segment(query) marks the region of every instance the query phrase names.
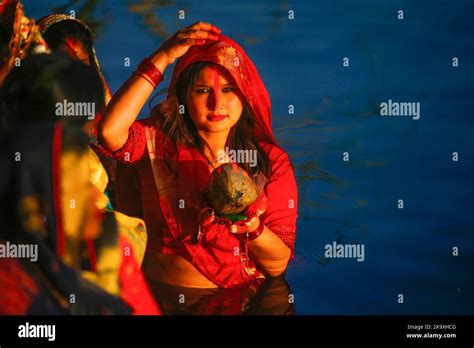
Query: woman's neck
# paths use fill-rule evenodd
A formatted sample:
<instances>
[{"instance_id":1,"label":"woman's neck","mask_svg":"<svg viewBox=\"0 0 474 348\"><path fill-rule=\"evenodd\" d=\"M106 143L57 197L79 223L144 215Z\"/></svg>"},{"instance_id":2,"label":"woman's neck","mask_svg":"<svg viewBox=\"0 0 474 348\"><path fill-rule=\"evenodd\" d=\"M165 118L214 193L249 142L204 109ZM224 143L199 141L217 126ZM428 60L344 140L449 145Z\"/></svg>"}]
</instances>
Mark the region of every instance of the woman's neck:
<instances>
[{"instance_id":1,"label":"woman's neck","mask_svg":"<svg viewBox=\"0 0 474 348\"><path fill-rule=\"evenodd\" d=\"M224 152L225 154L225 147L227 139L229 132L211 133L207 132L199 131L199 134L201 138L206 145L204 147L204 152L208 158L208 159L212 161L216 160L218 156Z\"/></svg>"}]
</instances>

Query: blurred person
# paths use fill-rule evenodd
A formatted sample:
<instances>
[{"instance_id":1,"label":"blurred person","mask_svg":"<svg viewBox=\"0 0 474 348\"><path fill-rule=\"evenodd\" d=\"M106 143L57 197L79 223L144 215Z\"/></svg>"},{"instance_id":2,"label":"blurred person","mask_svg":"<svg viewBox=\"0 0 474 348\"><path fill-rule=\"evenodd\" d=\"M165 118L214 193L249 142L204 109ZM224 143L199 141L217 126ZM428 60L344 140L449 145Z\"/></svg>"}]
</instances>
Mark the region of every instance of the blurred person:
<instances>
[{"instance_id":1,"label":"blurred person","mask_svg":"<svg viewBox=\"0 0 474 348\"><path fill-rule=\"evenodd\" d=\"M105 104L108 103L111 97L111 92L100 66L93 43L93 36L90 30L85 23L80 20L64 14L52 14L42 18L37 22L41 33L49 47L54 52L61 52L67 54L70 58L92 67L98 72L101 81L104 93ZM117 182L116 173L116 165L115 161L103 156L99 158L103 166L97 161L97 155L90 154L91 165L95 170L92 179L97 185L100 192L106 193L99 196L99 201L106 205L102 207L111 209L116 208L114 212L116 219L119 223L118 228L129 236L133 241L133 245L140 264L143 258L146 242L146 229L144 223L139 219L133 218L119 212L115 203ZM124 168L119 168L121 174L118 179L119 186L121 190L127 189L129 185L125 179L130 177L134 173L128 172L122 174ZM92 138L96 138L96 125L101 116L99 109L93 122L87 124L94 129L88 129L91 133ZM142 232L138 233L136 227L139 224Z\"/></svg>"},{"instance_id":2,"label":"blurred person","mask_svg":"<svg viewBox=\"0 0 474 348\"><path fill-rule=\"evenodd\" d=\"M111 92L104 76L97 57L95 49L93 45L93 37L91 32L87 25L80 20L64 14L51 14L38 20L38 27L49 48L53 52L62 52L66 54L72 59L79 61L84 64L93 67L99 75L102 85L104 96L105 104L109 103L111 96Z\"/></svg>"},{"instance_id":3,"label":"blurred person","mask_svg":"<svg viewBox=\"0 0 474 348\"><path fill-rule=\"evenodd\" d=\"M148 287L141 273L133 245L128 235L120 232L115 214L104 209L100 181L92 179L97 172L84 128L87 117L76 115L58 117L58 106L66 100L70 103L91 103L100 108L105 104L101 80L94 69L63 56L51 54L29 56L7 76L1 90L1 102L2 114L7 114L9 132L2 140L0 159L4 168L0 183L0 192L2 196L0 213L2 224L1 239L7 244L22 243L39 246L39 254L36 262L21 259L1 258L0 281L4 290L0 299L3 314L46 314L50 313L121 314L158 314L159 310L149 293ZM74 302L70 297L71 293L75 295Z\"/></svg>"},{"instance_id":4,"label":"blurred person","mask_svg":"<svg viewBox=\"0 0 474 348\"><path fill-rule=\"evenodd\" d=\"M63 14L52 14L39 19L37 24L40 32L45 41L52 52L60 53L64 53L72 59L94 68L99 75L102 85L104 96L105 104L108 103L111 97L111 91L103 73L94 47L93 37L92 33L86 24L79 19ZM116 207L116 175L117 165L116 161L99 155L99 159L105 168L107 173L107 177L111 179L104 191L109 199L108 204L108 208ZM97 136L96 127L101 115L101 110L97 110L94 120L86 124L87 131L90 135L92 143Z\"/></svg>"}]
</instances>

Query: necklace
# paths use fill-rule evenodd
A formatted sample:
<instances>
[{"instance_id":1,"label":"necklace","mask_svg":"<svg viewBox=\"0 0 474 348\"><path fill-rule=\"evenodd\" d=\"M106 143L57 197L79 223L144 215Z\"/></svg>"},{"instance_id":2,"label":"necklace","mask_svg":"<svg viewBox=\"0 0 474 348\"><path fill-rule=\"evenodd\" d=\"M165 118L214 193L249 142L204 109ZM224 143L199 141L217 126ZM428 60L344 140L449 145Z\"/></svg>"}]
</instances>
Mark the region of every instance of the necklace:
<instances>
[{"instance_id":1,"label":"necklace","mask_svg":"<svg viewBox=\"0 0 474 348\"><path fill-rule=\"evenodd\" d=\"M227 163L227 158L224 159L218 156L214 161L210 161L208 157L206 156L204 157L207 159L208 163L211 167L215 169L215 164L220 163Z\"/></svg>"}]
</instances>

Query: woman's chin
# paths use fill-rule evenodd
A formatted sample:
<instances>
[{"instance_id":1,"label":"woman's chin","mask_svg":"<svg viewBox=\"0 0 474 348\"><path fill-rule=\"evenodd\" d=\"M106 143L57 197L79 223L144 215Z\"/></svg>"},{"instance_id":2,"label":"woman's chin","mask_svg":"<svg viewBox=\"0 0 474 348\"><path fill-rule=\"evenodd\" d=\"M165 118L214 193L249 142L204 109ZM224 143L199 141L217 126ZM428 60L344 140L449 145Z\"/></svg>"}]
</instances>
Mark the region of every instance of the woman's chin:
<instances>
[{"instance_id":1,"label":"woman's chin","mask_svg":"<svg viewBox=\"0 0 474 348\"><path fill-rule=\"evenodd\" d=\"M226 132L230 131L231 127L231 126L228 125L230 124L224 123L220 124L206 124L205 127L202 128L206 129L204 130L210 133L217 133Z\"/></svg>"}]
</instances>

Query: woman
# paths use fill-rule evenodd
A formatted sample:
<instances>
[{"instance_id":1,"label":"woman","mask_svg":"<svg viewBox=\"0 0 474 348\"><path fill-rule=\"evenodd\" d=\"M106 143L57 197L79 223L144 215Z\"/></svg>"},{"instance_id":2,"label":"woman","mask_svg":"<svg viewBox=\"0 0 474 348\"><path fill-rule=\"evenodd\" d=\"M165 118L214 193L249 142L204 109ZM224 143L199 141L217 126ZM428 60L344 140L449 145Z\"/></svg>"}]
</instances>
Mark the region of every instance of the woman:
<instances>
[{"instance_id":1,"label":"woman","mask_svg":"<svg viewBox=\"0 0 474 348\"><path fill-rule=\"evenodd\" d=\"M111 91L102 71L94 48L92 33L86 24L80 20L64 14L51 14L38 20L37 26L49 48L52 52L65 54L72 59L94 68L97 72L100 78L104 95L105 105L111 100ZM108 208L115 207L116 185L115 175L116 171L116 161L114 161L102 156L100 160L106 170L107 174L111 179L107 186L106 193L109 199ZM94 121L87 122L86 126L87 132L91 135L92 142L95 141L97 124L100 117L101 110L97 110Z\"/></svg>"},{"instance_id":2,"label":"woman","mask_svg":"<svg viewBox=\"0 0 474 348\"><path fill-rule=\"evenodd\" d=\"M93 44L93 39L92 34L87 26L81 20L62 14L53 14L42 18L38 22L39 28L49 47L53 52L65 54L72 59L80 62L95 69L99 75L103 90L105 103L107 104L111 97L110 90L100 67ZM99 191L97 199L97 204L101 210L115 206L115 194L115 169L116 165L115 161L102 156L99 160L94 152L90 151L89 155L90 161L90 165L93 169L91 179L94 185ZM146 230L143 221L114 211L120 233L126 236L133 241L135 253L140 264L142 260L145 249L146 239ZM95 129L89 131L94 139L96 135L95 127L100 116L100 111L96 116L94 121L87 124ZM109 177L112 179L109 183ZM109 195L102 194L105 192Z\"/></svg>"},{"instance_id":3,"label":"woman","mask_svg":"<svg viewBox=\"0 0 474 348\"><path fill-rule=\"evenodd\" d=\"M15 244L27 244L40 246L36 261L0 259L0 286L3 291L0 297L0 312L7 314L85 313L90 314L118 313L158 314L159 310L155 303L139 268L132 243L119 229L120 223L114 214L105 210L98 202L101 194L98 181L90 179L97 173L97 168L91 165L88 138L82 128L88 117L77 115L57 117L57 105L64 100L80 103L87 102L103 108L104 100L100 78L94 69L61 55L50 54L28 56L19 68L13 70L7 77L0 91L0 96L2 115L8 114L8 132L0 147L0 161L3 171L0 181L0 219L1 223L0 240Z\"/></svg>"},{"instance_id":4,"label":"woman","mask_svg":"<svg viewBox=\"0 0 474 348\"><path fill-rule=\"evenodd\" d=\"M208 23L199 22L177 32L148 58L143 60L136 71L113 97L99 124L99 138L102 152L124 163L133 163L138 169L140 180L142 212L150 235L144 262L145 273L152 283L162 283L188 288L232 288L268 276L275 277L284 273L289 259L293 256L297 211L297 191L293 171L287 155L276 143L271 130L271 116L269 96L253 64L239 45L223 35L220 30ZM256 168L247 163L238 164L252 176L263 172L269 181L258 200L245 210L247 220L237 228L219 215L201 215L209 205L204 195L211 172L230 159L223 158L226 149L256 151L258 160ZM166 100L153 110L151 118L136 122L137 115L159 82L166 67L178 59Z\"/></svg>"},{"instance_id":5,"label":"woman","mask_svg":"<svg viewBox=\"0 0 474 348\"><path fill-rule=\"evenodd\" d=\"M37 24L44 39L50 49L54 52L61 52L67 54L71 59L79 61L94 68L98 73L101 80L104 93L105 103L107 104L111 97L111 92L100 67L99 62L93 44L92 34L87 26L81 20L62 14L52 14L40 19Z\"/></svg>"}]
</instances>

